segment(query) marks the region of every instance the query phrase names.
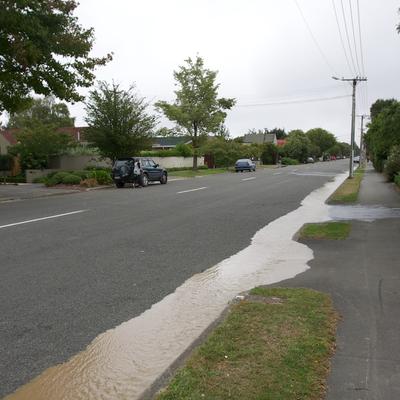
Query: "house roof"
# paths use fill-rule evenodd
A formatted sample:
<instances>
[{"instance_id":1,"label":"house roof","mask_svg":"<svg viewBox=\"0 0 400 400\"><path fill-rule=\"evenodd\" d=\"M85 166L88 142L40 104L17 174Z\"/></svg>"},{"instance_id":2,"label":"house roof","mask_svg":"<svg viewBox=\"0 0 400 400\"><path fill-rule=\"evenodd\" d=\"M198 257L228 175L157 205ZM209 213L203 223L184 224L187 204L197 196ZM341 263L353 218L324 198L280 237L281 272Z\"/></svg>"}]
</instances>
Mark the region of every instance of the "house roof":
<instances>
[{"instance_id":1,"label":"house roof","mask_svg":"<svg viewBox=\"0 0 400 400\"><path fill-rule=\"evenodd\" d=\"M77 141L82 141L85 127L62 127L57 129L57 132L62 133L68 134L69 135ZM17 134L22 130L19 128L13 128L9 129L1 130L0 133L10 144L11 145L13 145L17 143Z\"/></svg>"},{"instance_id":2,"label":"house roof","mask_svg":"<svg viewBox=\"0 0 400 400\"><path fill-rule=\"evenodd\" d=\"M271 134L265 133L266 134L260 133L252 133L250 134L246 134L243 139L243 143L258 144L269 143L267 142L272 143L276 142L276 136L275 134Z\"/></svg>"},{"instance_id":3,"label":"house roof","mask_svg":"<svg viewBox=\"0 0 400 400\"><path fill-rule=\"evenodd\" d=\"M153 140L153 147L174 147L179 144L185 143L186 144L190 143L193 140L188 136L171 136L169 137L154 137Z\"/></svg>"},{"instance_id":4,"label":"house roof","mask_svg":"<svg viewBox=\"0 0 400 400\"><path fill-rule=\"evenodd\" d=\"M17 143L16 134L17 132L18 134L19 129L13 128L14 129L9 129L1 130L0 133L10 145L14 145Z\"/></svg>"},{"instance_id":5,"label":"house roof","mask_svg":"<svg viewBox=\"0 0 400 400\"><path fill-rule=\"evenodd\" d=\"M281 147L285 145L286 143L286 139L277 139L277 143L276 143L278 147Z\"/></svg>"}]
</instances>

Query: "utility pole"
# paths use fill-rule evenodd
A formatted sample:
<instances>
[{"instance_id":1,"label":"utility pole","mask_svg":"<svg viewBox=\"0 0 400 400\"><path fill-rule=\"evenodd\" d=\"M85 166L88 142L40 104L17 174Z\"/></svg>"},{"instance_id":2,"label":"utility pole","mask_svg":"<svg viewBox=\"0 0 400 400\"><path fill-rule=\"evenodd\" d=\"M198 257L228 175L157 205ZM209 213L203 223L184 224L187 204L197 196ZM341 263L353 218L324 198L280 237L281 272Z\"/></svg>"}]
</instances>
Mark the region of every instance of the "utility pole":
<instances>
[{"instance_id":1,"label":"utility pole","mask_svg":"<svg viewBox=\"0 0 400 400\"><path fill-rule=\"evenodd\" d=\"M360 166L365 167L366 165L366 149L364 137L364 128L363 130L364 124L363 125L365 117L366 118L370 118L370 116L365 114L361 114L363 115L358 115L358 117L361 117L360 139Z\"/></svg>"},{"instance_id":2,"label":"utility pole","mask_svg":"<svg viewBox=\"0 0 400 400\"><path fill-rule=\"evenodd\" d=\"M331 77L336 80L352 82L352 89L353 87L352 96L352 107L351 130L351 144L350 163L349 178L353 178L354 176L354 166L353 162L354 158L354 153L355 131L355 121L356 99L356 87L358 82L363 81L367 81L367 77L358 77L358 76L354 78L343 78Z\"/></svg>"}]
</instances>

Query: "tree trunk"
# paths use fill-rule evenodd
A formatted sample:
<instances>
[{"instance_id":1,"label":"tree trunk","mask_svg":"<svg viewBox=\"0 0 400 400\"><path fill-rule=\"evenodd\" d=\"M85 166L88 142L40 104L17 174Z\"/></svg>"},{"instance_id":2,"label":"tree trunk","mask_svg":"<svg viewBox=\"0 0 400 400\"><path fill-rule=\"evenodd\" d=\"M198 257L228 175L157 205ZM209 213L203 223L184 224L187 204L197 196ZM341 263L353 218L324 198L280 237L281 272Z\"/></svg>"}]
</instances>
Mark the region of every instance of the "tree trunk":
<instances>
[{"instance_id":1,"label":"tree trunk","mask_svg":"<svg viewBox=\"0 0 400 400\"><path fill-rule=\"evenodd\" d=\"M193 138L192 142L193 146L193 170L197 170L198 169L197 160L198 141L197 140L197 123L195 122L193 122Z\"/></svg>"}]
</instances>

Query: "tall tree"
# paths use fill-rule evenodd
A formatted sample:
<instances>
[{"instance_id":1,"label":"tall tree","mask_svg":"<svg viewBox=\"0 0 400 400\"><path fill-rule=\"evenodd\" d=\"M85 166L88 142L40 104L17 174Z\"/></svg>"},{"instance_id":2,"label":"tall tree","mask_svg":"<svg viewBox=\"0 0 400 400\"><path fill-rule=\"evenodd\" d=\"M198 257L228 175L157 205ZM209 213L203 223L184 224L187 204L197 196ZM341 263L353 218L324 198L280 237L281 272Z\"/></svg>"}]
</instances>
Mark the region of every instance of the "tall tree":
<instances>
[{"instance_id":1,"label":"tall tree","mask_svg":"<svg viewBox=\"0 0 400 400\"><path fill-rule=\"evenodd\" d=\"M269 131L270 134L275 134L277 139L285 139L287 136L286 130L279 128L276 127Z\"/></svg>"},{"instance_id":2,"label":"tall tree","mask_svg":"<svg viewBox=\"0 0 400 400\"><path fill-rule=\"evenodd\" d=\"M44 125L50 125L54 127L69 127L74 126L74 119L70 115L68 107L65 103L57 103L54 97L50 96L45 98L37 98L33 100L31 107L22 111L10 114L9 120L7 126L9 128L24 128L29 127L36 122L40 122Z\"/></svg>"},{"instance_id":3,"label":"tall tree","mask_svg":"<svg viewBox=\"0 0 400 400\"><path fill-rule=\"evenodd\" d=\"M293 130L289 132L288 137L286 143L282 149L284 155L297 160L300 162L304 162L307 158L309 154L310 141L304 132L300 130Z\"/></svg>"},{"instance_id":4,"label":"tall tree","mask_svg":"<svg viewBox=\"0 0 400 400\"><path fill-rule=\"evenodd\" d=\"M84 99L76 90L80 87L90 87L95 77L93 71L96 66L103 65L111 59L111 54L101 58L94 58L89 56L94 40L94 29L85 29L79 24L74 12L78 4L75 0L20 0L16 1L4 0L1 2L0 27L0 112L5 111L14 112L24 108L30 103L32 92L48 96L52 94L63 100L70 101L79 101Z\"/></svg>"},{"instance_id":5,"label":"tall tree","mask_svg":"<svg viewBox=\"0 0 400 400\"><path fill-rule=\"evenodd\" d=\"M306 135L314 146L315 150L318 146L319 150L318 154L313 154L318 157L319 157L326 152L335 145L337 141L334 135L325 130L321 128L315 128L307 131Z\"/></svg>"},{"instance_id":6,"label":"tall tree","mask_svg":"<svg viewBox=\"0 0 400 400\"><path fill-rule=\"evenodd\" d=\"M391 148L395 145L400 145L400 102L394 101L392 104L386 107L374 117L369 125L369 128L365 136L368 151L372 159L375 169L381 172L383 169L385 160L388 158Z\"/></svg>"},{"instance_id":7,"label":"tall tree","mask_svg":"<svg viewBox=\"0 0 400 400\"><path fill-rule=\"evenodd\" d=\"M139 98L134 91L134 85L127 90L120 89L119 85L114 83L110 85L105 82L100 82L97 89L90 92L89 98L86 104L86 120L88 127L85 131L85 136L86 140L99 149L101 156L110 158L113 161L121 157L138 155L140 151L151 146L152 138L156 123L156 117L147 113L146 109L148 105L143 98Z\"/></svg>"},{"instance_id":8,"label":"tall tree","mask_svg":"<svg viewBox=\"0 0 400 400\"><path fill-rule=\"evenodd\" d=\"M392 98L393 99L378 99L371 105L370 109L370 113L371 121L373 121L378 115L381 112L386 108L387 108L396 103L398 101Z\"/></svg>"},{"instance_id":9,"label":"tall tree","mask_svg":"<svg viewBox=\"0 0 400 400\"><path fill-rule=\"evenodd\" d=\"M235 99L223 98L217 98L219 85L215 83L217 72L206 69L202 58L197 56L195 61L190 58L185 60L186 65L179 67L179 70L174 72L174 76L178 89L175 91L176 99L174 103L169 103L165 101L160 101L156 103L156 107L165 114L167 118L186 130L187 134L192 138L192 144L194 149L193 168L197 170L197 161L198 151L200 144L200 139L210 133L216 133L226 117L226 110L231 109L235 103Z\"/></svg>"}]
</instances>

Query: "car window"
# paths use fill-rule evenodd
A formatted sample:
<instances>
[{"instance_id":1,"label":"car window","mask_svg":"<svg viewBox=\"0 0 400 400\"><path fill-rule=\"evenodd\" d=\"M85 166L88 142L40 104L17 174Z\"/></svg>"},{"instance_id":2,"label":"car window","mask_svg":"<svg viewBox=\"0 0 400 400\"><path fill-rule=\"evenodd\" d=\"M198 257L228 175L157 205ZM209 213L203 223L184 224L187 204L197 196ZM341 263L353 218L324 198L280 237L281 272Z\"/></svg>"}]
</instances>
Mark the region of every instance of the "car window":
<instances>
[{"instance_id":1,"label":"car window","mask_svg":"<svg viewBox=\"0 0 400 400\"><path fill-rule=\"evenodd\" d=\"M148 162L149 162L149 166L154 167L155 167L156 164L153 160L149 159Z\"/></svg>"},{"instance_id":2,"label":"car window","mask_svg":"<svg viewBox=\"0 0 400 400\"><path fill-rule=\"evenodd\" d=\"M115 168L119 168L127 164L129 162L126 160L117 160L114 165Z\"/></svg>"}]
</instances>

